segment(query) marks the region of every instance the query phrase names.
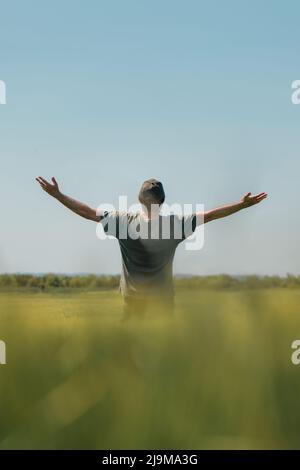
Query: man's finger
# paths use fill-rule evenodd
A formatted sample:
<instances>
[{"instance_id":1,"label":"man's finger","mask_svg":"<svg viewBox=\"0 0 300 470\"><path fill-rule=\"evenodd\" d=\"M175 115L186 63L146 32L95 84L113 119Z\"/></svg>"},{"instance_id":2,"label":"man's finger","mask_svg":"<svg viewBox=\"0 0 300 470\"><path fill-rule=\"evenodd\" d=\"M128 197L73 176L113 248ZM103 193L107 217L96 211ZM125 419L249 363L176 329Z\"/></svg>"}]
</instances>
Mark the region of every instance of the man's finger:
<instances>
[{"instance_id":1,"label":"man's finger","mask_svg":"<svg viewBox=\"0 0 300 470\"><path fill-rule=\"evenodd\" d=\"M46 184L38 178L36 178L36 181L41 185L39 186L46 187Z\"/></svg>"},{"instance_id":2,"label":"man's finger","mask_svg":"<svg viewBox=\"0 0 300 470\"><path fill-rule=\"evenodd\" d=\"M44 184L49 185L50 183L42 177L40 175L39 178Z\"/></svg>"},{"instance_id":3,"label":"man's finger","mask_svg":"<svg viewBox=\"0 0 300 470\"><path fill-rule=\"evenodd\" d=\"M51 179L53 183L57 186L58 186L58 184L55 178L56 177L52 177Z\"/></svg>"},{"instance_id":4,"label":"man's finger","mask_svg":"<svg viewBox=\"0 0 300 470\"><path fill-rule=\"evenodd\" d=\"M256 198L256 201L257 203L262 201L263 200L267 197L267 195L263 195L261 196Z\"/></svg>"}]
</instances>

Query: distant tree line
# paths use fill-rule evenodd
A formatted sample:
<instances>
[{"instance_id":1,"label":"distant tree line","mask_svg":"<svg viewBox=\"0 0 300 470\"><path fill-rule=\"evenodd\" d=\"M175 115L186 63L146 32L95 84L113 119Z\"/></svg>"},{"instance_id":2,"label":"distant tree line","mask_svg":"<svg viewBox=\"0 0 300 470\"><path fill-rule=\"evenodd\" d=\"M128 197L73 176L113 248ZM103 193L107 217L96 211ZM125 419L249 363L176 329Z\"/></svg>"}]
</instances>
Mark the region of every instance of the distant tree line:
<instances>
[{"instance_id":1,"label":"distant tree line","mask_svg":"<svg viewBox=\"0 0 300 470\"><path fill-rule=\"evenodd\" d=\"M241 276L232 276L224 274L219 275L203 276L195 276L179 279L177 283L178 287L197 289L239 289L244 288L248 289L269 288L300 288L300 276L288 274L284 277L276 276L259 276L255 275Z\"/></svg>"},{"instance_id":2,"label":"distant tree line","mask_svg":"<svg viewBox=\"0 0 300 470\"><path fill-rule=\"evenodd\" d=\"M98 289L116 289L119 285L120 275L114 275L107 276L101 275L64 275L48 273L43 275L21 274L4 274L0 275L0 290L7 290L24 289L40 291L67 289L97 290ZM232 276L224 274L219 275L183 277L175 279L175 284L177 288L200 289L241 289L278 288L300 288L300 276L297 276L289 274L285 277L275 276L259 276L255 275L243 276Z\"/></svg>"},{"instance_id":3,"label":"distant tree line","mask_svg":"<svg viewBox=\"0 0 300 470\"><path fill-rule=\"evenodd\" d=\"M85 289L102 289L100 288L111 289L116 288L119 284L120 276L114 275L108 276L86 275L62 275L49 273L43 275L21 274L6 274L0 275L0 289L5 290L5 289L24 288L40 290L59 289L57 288L67 289L65 288L74 289L78 288Z\"/></svg>"}]
</instances>

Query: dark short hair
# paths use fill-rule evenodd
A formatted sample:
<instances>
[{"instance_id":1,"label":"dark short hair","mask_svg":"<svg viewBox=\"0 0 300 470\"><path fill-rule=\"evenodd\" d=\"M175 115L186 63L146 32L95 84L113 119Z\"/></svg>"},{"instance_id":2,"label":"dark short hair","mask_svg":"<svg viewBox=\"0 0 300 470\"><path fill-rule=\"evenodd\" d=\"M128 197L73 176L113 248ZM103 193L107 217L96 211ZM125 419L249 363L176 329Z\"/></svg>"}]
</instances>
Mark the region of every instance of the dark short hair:
<instances>
[{"instance_id":1,"label":"dark short hair","mask_svg":"<svg viewBox=\"0 0 300 470\"><path fill-rule=\"evenodd\" d=\"M141 187L139 194L139 200L143 205L148 206L152 204L157 204L161 205L165 200L165 195L162 183L152 177L151 179L144 181Z\"/></svg>"}]
</instances>

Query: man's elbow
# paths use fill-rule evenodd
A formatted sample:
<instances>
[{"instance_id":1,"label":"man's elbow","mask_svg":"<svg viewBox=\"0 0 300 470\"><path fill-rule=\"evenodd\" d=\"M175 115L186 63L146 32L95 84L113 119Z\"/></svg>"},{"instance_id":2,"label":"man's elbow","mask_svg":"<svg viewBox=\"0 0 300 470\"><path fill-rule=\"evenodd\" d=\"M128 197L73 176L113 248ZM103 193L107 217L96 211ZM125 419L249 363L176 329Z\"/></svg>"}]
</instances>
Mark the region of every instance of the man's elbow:
<instances>
[{"instance_id":1,"label":"man's elbow","mask_svg":"<svg viewBox=\"0 0 300 470\"><path fill-rule=\"evenodd\" d=\"M89 220L99 222L101 219L102 218L97 215L96 211L92 210L80 210L82 211L77 211L77 214L81 216L81 217L87 219L85 220Z\"/></svg>"},{"instance_id":2,"label":"man's elbow","mask_svg":"<svg viewBox=\"0 0 300 470\"><path fill-rule=\"evenodd\" d=\"M100 222L102 220L103 216L103 215L98 213L97 210L92 210L89 214L88 218L90 218L88 219L96 222Z\"/></svg>"},{"instance_id":3,"label":"man's elbow","mask_svg":"<svg viewBox=\"0 0 300 470\"><path fill-rule=\"evenodd\" d=\"M203 222L204 224L209 222L215 219L214 214L211 212L209 211L204 213Z\"/></svg>"}]
</instances>

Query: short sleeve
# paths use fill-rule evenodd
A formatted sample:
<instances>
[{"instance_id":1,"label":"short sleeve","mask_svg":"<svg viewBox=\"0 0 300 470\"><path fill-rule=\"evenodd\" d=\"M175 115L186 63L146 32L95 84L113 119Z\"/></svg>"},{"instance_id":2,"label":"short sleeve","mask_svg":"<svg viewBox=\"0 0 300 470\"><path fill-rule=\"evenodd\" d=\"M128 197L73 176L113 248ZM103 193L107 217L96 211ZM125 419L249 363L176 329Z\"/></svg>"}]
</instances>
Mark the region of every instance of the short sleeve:
<instances>
[{"instance_id":1,"label":"short sleeve","mask_svg":"<svg viewBox=\"0 0 300 470\"><path fill-rule=\"evenodd\" d=\"M112 212L105 211L103 215L103 217L100 222L106 235L111 236L117 238L119 237L119 213L116 211L110 211Z\"/></svg>"},{"instance_id":2,"label":"short sleeve","mask_svg":"<svg viewBox=\"0 0 300 470\"><path fill-rule=\"evenodd\" d=\"M186 239L192 235L195 231L197 227L197 217L196 213L191 213L193 214L186 215L182 217L181 216L182 232L182 241Z\"/></svg>"}]
</instances>

